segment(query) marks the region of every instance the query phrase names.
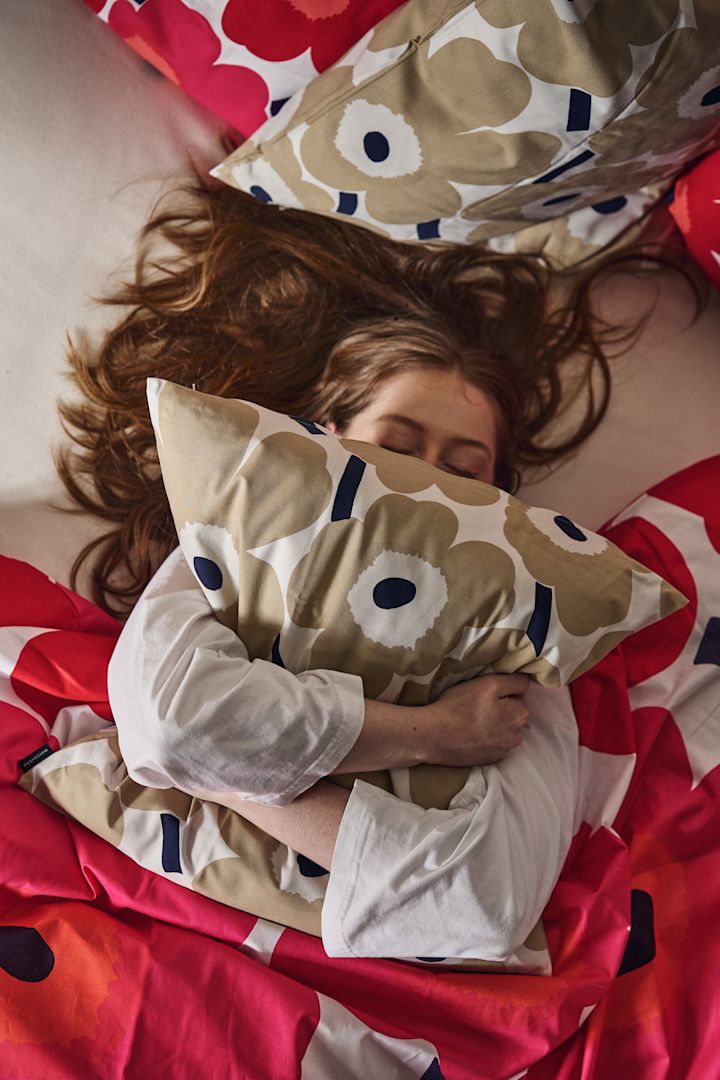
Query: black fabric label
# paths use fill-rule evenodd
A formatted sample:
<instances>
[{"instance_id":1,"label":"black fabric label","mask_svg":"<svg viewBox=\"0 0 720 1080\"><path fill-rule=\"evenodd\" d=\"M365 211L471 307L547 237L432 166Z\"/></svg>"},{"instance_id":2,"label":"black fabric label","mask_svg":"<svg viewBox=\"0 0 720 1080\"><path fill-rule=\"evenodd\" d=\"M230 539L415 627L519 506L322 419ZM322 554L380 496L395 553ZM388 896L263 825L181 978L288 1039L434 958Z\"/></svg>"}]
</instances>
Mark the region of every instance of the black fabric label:
<instances>
[{"instance_id":1,"label":"black fabric label","mask_svg":"<svg viewBox=\"0 0 720 1080\"><path fill-rule=\"evenodd\" d=\"M41 747L33 752L33 753L18 761L18 764L24 774L55 752L50 745L46 743Z\"/></svg>"}]
</instances>

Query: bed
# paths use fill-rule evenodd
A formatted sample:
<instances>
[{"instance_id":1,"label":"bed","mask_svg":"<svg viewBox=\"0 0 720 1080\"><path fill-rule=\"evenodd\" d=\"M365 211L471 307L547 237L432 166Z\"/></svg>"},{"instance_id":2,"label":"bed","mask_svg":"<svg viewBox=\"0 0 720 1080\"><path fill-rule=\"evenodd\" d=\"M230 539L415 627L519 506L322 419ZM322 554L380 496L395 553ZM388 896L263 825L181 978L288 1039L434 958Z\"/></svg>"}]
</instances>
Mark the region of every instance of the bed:
<instances>
[{"instance_id":1,"label":"bed","mask_svg":"<svg viewBox=\"0 0 720 1080\"><path fill-rule=\"evenodd\" d=\"M135 236L160 192L187 174L187 158L215 164L222 124L129 50L79 2L8 4L3 19L5 150L1 160L4 259L0 555L0 732L3 739L0 856L0 1075L10 1078L169 1077L380 1077L472 1078L676 1077L704 1079L717 1073L717 886L720 861L716 828L720 715L716 685L720 638L718 456L720 301L716 292L696 323L687 287L670 274L644 283L609 283L601 300L609 318L622 318L658 296L655 313L632 350L614 363L615 391L607 419L579 452L550 475L534 477L521 493L532 503L558 508L594 529L610 521L609 536L691 594L691 607L616 653L573 687L571 704L581 730L587 794L566 868L544 916L554 967L550 977L429 971L383 960L328 960L317 940L216 903L136 865L102 839L20 790L16 763L110 722L104 672L119 626L89 602L86 578L74 594L67 588L71 560L96 526L54 508L63 497L52 466L51 445L60 435L54 403L63 392L63 351L67 332L100 334L110 315L90 301L131 258Z\"/></svg>"}]
</instances>

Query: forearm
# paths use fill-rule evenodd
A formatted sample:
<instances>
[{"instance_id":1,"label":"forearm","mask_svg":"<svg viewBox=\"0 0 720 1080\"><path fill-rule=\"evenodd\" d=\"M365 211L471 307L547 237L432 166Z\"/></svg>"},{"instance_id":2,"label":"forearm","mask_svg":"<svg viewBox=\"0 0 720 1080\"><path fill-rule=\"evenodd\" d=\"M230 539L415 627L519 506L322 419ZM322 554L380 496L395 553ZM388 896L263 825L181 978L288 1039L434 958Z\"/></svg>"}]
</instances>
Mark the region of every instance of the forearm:
<instances>
[{"instance_id":1,"label":"forearm","mask_svg":"<svg viewBox=\"0 0 720 1080\"><path fill-rule=\"evenodd\" d=\"M333 771L331 775L353 772L360 772L391 768L410 767L429 760L431 743L432 728L425 707L400 706L384 702L366 699L363 725L357 740L352 748Z\"/></svg>"},{"instance_id":2,"label":"forearm","mask_svg":"<svg viewBox=\"0 0 720 1080\"><path fill-rule=\"evenodd\" d=\"M341 820L350 795L349 791L331 782L321 781L298 796L289 806L269 806L241 799L230 792L215 792L203 789L192 791L196 796L225 806L236 811L249 821L292 849L299 852L326 869L330 869Z\"/></svg>"}]
</instances>

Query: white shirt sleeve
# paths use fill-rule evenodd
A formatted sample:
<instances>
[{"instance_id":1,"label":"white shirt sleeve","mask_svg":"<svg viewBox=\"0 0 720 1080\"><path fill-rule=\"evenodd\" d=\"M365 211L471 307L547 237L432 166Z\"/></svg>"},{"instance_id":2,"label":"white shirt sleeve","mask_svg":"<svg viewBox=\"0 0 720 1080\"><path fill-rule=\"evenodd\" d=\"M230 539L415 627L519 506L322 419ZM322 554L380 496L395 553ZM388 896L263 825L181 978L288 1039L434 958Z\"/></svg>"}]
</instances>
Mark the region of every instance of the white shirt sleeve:
<instances>
[{"instance_id":1,"label":"white shirt sleeve","mask_svg":"<svg viewBox=\"0 0 720 1080\"><path fill-rule=\"evenodd\" d=\"M504 960L523 943L539 919L557 881L571 843L578 786L578 733L567 689L547 690L531 685L527 699L532 720L522 744L496 765L473 769L467 783L446 810L425 810L361 781L356 781L341 821L322 911L322 938L327 954L334 957L442 957Z\"/></svg>"},{"instance_id":2,"label":"white shirt sleeve","mask_svg":"<svg viewBox=\"0 0 720 1080\"><path fill-rule=\"evenodd\" d=\"M356 742L364 721L363 684L358 676L319 670L296 675L268 661L250 660L238 635L218 621L179 548L169 556L140 597L120 635L107 671L109 699L129 775L137 782L149 786L232 791L240 797L266 804L285 805L336 768Z\"/></svg>"}]
</instances>

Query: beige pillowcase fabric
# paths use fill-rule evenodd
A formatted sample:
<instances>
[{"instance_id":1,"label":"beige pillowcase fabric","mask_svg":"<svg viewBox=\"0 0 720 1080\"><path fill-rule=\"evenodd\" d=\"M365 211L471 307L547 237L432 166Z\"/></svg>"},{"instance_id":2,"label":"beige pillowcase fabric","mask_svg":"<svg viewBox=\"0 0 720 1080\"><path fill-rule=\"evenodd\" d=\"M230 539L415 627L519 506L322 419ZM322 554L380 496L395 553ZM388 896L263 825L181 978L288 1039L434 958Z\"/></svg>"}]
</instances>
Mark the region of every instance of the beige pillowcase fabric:
<instances>
[{"instance_id":1,"label":"beige pillowcase fabric","mask_svg":"<svg viewBox=\"0 0 720 1080\"><path fill-rule=\"evenodd\" d=\"M482 242L497 250L543 254L558 268L577 265L621 239L632 240L639 224L685 164L720 142L720 21L715 0L652 0L629 5L613 0L479 0L475 3L440 0L411 0L384 20L329 70L320 75L212 172L220 180L266 201L342 218L401 240Z\"/></svg>"},{"instance_id":2,"label":"beige pillowcase fabric","mask_svg":"<svg viewBox=\"0 0 720 1080\"><path fill-rule=\"evenodd\" d=\"M679 593L600 536L551 511L530 507L495 487L445 473L422 462L363 443L338 438L321 427L247 403L206 395L162 380L149 379L148 396L163 476L183 552L218 618L238 632L252 658L268 659L297 672L320 667L360 674L367 696L408 703L426 703L456 681L479 673L524 671L541 684L558 687L592 666L627 635L676 610L686 602ZM144 866L229 905L320 936L325 872L228 810L175 791L146 789L128 778L114 728L65 747L37 766L21 782L38 797L87 825ZM468 780L469 768L420 767L361 775L363 779L425 807L447 808ZM451 961L465 967L546 973L552 969L541 925L504 965L475 961ZM181 830L182 870L161 864L163 829ZM353 775L335 779L352 788Z\"/></svg>"},{"instance_id":3,"label":"beige pillowcase fabric","mask_svg":"<svg viewBox=\"0 0 720 1080\"><path fill-rule=\"evenodd\" d=\"M624 637L685 605L679 593L604 538L552 510L529 506L494 486L444 472L421 461L369 444L338 438L314 423L278 414L253 404L203 394L163 380L148 379L148 398L165 486L183 552L219 620L238 631L251 656L271 660L295 671L326 667L362 676L366 696L410 704L427 703L453 682L477 673L521 671L547 687L564 685L595 664Z\"/></svg>"},{"instance_id":4,"label":"beige pillowcase fabric","mask_svg":"<svg viewBox=\"0 0 720 1080\"><path fill-rule=\"evenodd\" d=\"M282 845L237 814L221 806L200 800L174 789L147 789L129 778L118 744L117 730L113 727L87 736L55 752L21 777L18 784L52 809L64 813L96 833L141 866L176 883L229 906L320 937L322 904L328 878L315 864ZM538 923L524 944L503 962L445 958L441 963L428 961L426 966L545 975L552 973L551 961L542 924ZM180 863L165 859L167 830L175 834ZM364 779L385 786L382 774L364 774ZM337 776L336 780L350 788L354 778ZM407 960L423 965L421 957Z\"/></svg>"}]
</instances>

